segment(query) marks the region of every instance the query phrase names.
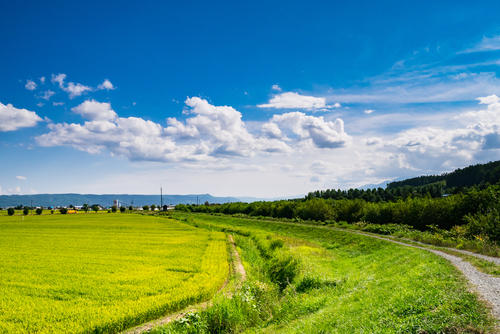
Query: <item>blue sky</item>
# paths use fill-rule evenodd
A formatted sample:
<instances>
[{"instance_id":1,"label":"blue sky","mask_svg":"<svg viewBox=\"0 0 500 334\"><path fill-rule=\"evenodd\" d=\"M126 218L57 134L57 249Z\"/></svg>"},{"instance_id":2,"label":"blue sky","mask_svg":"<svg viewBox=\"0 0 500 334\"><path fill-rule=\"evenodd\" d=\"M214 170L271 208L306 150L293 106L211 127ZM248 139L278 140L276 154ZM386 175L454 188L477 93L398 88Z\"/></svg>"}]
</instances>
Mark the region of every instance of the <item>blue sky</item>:
<instances>
[{"instance_id":1,"label":"blue sky","mask_svg":"<svg viewBox=\"0 0 500 334\"><path fill-rule=\"evenodd\" d=\"M500 27L498 2L423 1L413 4L399 1L341 2L169 2L26 2L1 2L0 39L0 149L1 160L0 189L1 194L78 192L91 193L156 193L160 183L168 193L203 193L268 197L302 194L314 189L355 187L382 183L397 178L447 171L475 163L500 159L500 79Z\"/></svg>"}]
</instances>

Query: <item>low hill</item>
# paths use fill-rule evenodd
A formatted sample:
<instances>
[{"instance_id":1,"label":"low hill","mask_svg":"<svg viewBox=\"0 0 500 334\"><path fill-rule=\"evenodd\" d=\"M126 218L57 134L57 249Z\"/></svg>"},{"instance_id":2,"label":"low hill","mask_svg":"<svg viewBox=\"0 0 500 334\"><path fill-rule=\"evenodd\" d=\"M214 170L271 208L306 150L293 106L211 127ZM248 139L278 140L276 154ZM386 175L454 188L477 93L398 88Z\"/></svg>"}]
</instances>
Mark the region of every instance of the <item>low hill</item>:
<instances>
[{"instance_id":1,"label":"low hill","mask_svg":"<svg viewBox=\"0 0 500 334\"><path fill-rule=\"evenodd\" d=\"M389 183L388 182L387 189L392 189L406 186L419 187L431 184L438 182L445 181L445 189L467 187L488 183L491 184L497 184L500 180L500 161L497 161L484 164L478 164L459 169L452 172L439 175L422 176Z\"/></svg>"},{"instance_id":2,"label":"low hill","mask_svg":"<svg viewBox=\"0 0 500 334\"><path fill-rule=\"evenodd\" d=\"M67 194L46 194L24 195L0 195L0 207L11 207L19 205L30 206L30 205L47 207L66 206L72 205L79 206L86 203L90 205L97 204L106 207L113 205L113 201L117 200L124 205L128 206L131 205L135 206L152 205L160 205L160 195L143 195L121 194L107 194L103 195L89 194L79 194L69 193ZM236 202L241 199L230 197L216 197L209 194L193 194L189 195L163 195L163 204L194 204L198 203L202 204L207 201L210 203L221 203Z\"/></svg>"}]
</instances>

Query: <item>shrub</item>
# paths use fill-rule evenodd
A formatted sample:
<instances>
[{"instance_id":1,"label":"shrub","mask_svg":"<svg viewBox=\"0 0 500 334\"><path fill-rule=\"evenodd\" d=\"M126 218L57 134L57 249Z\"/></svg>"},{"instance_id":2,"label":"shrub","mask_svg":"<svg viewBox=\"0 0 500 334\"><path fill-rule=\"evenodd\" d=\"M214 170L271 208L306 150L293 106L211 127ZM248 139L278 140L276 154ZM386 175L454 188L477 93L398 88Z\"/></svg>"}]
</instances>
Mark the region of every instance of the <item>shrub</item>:
<instances>
[{"instance_id":1,"label":"shrub","mask_svg":"<svg viewBox=\"0 0 500 334\"><path fill-rule=\"evenodd\" d=\"M149 206L148 205L144 205L143 208L144 211L148 211L149 210Z\"/></svg>"},{"instance_id":2,"label":"shrub","mask_svg":"<svg viewBox=\"0 0 500 334\"><path fill-rule=\"evenodd\" d=\"M482 214L469 215L465 216L467 236L471 238L475 237L480 236L486 237L495 242L500 243L500 215L499 211L495 208L486 213Z\"/></svg>"},{"instance_id":3,"label":"shrub","mask_svg":"<svg viewBox=\"0 0 500 334\"><path fill-rule=\"evenodd\" d=\"M117 212L117 206L115 205L114 204L111 208L111 211L114 212L112 213Z\"/></svg>"},{"instance_id":4,"label":"shrub","mask_svg":"<svg viewBox=\"0 0 500 334\"><path fill-rule=\"evenodd\" d=\"M26 215L30 214L29 213L29 210L26 206L23 210L23 214Z\"/></svg>"},{"instance_id":5,"label":"shrub","mask_svg":"<svg viewBox=\"0 0 500 334\"><path fill-rule=\"evenodd\" d=\"M120 212L123 213L127 210L126 209L125 207L120 207Z\"/></svg>"},{"instance_id":6,"label":"shrub","mask_svg":"<svg viewBox=\"0 0 500 334\"><path fill-rule=\"evenodd\" d=\"M268 271L271 281L277 284L280 290L283 291L288 285L292 283L294 279L297 275L299 271L299 264L296 259L289 255L282 254L278 254L269 261L269 267Z\"/></svg>"},{"instance_id":7,"label":"shrub","mask_svg":"<svg viewBox=\"0 0 500 334\"><path fill-rule=\"evenodd\" d=\"M9 216L10 216L14 215L15 211L15 209L13 208L8 208L7 212Z\"/></svg>"},{"instance_id":8,"label":"shrub","mask_svg":"<svg viewBox=\"0 0 500 334\"><path fill-rule=\"evenodd\" d=\"M43 209L41 208L37 208L36 210L36 214L39 215L41 215L43 211Z\"/></svg>"},{"instance_id":9,"label":"shrub","mask_svg":"<svg viewBox=\"0 0 500 334\"><path fill-rule=\"evenodd\" d=\"M59 210L61 214L67 214L67 210L68 212L67 208L60 208Z\"/></svg>"}]
</instances>

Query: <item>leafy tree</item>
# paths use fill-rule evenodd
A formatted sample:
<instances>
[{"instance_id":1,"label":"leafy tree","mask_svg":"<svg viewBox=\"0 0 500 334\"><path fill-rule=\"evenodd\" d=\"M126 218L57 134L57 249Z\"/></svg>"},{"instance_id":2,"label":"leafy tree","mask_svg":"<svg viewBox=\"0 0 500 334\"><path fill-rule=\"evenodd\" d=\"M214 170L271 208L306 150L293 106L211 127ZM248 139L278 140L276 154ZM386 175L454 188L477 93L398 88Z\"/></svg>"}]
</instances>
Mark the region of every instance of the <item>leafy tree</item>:
<instances>
[{"instance_id":1,"label":"leafy tree","mask_svg":"<svg viewBox=\"0 0 500 334\"><path fill-rule=\"evenodd\" d=\"M123 213L127 210L126 209L123 205L121 208L120 206L120 212Z\"/></svg>"},{"instance_id":2,"label":"leafy tree","mask_svg":"<svg viewBox=\"0 0 500 334\"><path fill-rule=\"evenodd\" d=\"M144 211L149 211L149 206L148 205L144 205L143 208Z\"/></svg>"},{"instance_id":3,"label":"leafy tree","mask_svg":"<svg viewBox=\"0 0 500 334\"><path fill-rule=\"evenodd\" d=\"M89 210L89 205L85 203L84 205L83 203L82 210L87 213Z\"/></svg>"},{"instance_id":4,"label":"leafy tree","mask_svg":"<svg viewBox=\"0 0 500 334\"><path fill-rule=\"evenodd\" d=\"M13 208L8 208L7 211L8 215L10 216L14 215L15 211L15 209Z\"/></svg>"},{"instance_id":5,"label":"leafy tree","mask_svg":"<svg viewBox=\"0 0 500 334\"><path fill-rule=\"evenodd\" d=\"M96 213L98 212L100 208L99 209L99 205L95 204L94 203L91 207L92 210Z\"/></svg>"},{"instance_id":6,"label":"leafy tree","mask_svg":"<svg viewBox=\"0 0 500 334\"><path fill-rule=\"evenodd\" d=\"M156 205L154 204L152 206L151 204L151 209L153 212L156 208Z\"/></svg>"},{"instance_id":7,"label":"leafy tree","mask_svg":"<svg viewBox=\"0 0 500 334\"><path fill-rule=\"evenodd\" d=\"M68 209L63 207L59 209L60 213L63 214L67 214L68 210Z\"/></svg>"},{"instance_id":8,"label":"leafy tree","mask_svg":"<svg viewBox=\"0 0 500 334\"><path fill-rule=\"evenodd\" d=\"M24 207L23 212L24 215L28 215L29 213L29 208L28 207Z\"/></svg>"},{"instance_id":9,"label":"leafy tree","mask_svg":"<svg viewBox=\"0 0 500 334\"><path fill-rule=\"evenodd\" d=\"M130 210L128 211L133 211L133 206L130 205L128 209Z\"/></svg>"},{"instance_id":10,"label":"leafy tree","mask_svg":"<svg viewBox=\"0 0 500 334\"><path fill-rule=\"evenodd\" d=\"M41 215L43 211L43 209L41 208L37 208L36 210L36 214L39 215Z\"/></svg>"},{"instance_id":11,"label":"leafy tree","mask_svg":"<svg viewBox=\"0 0 500 334\"><path fill-rule=\"evenodd\" d=\"M114 204L111 208L111 210L113 213L117 212L117 206L115 205Z\"/></svg>"}]
</instances>

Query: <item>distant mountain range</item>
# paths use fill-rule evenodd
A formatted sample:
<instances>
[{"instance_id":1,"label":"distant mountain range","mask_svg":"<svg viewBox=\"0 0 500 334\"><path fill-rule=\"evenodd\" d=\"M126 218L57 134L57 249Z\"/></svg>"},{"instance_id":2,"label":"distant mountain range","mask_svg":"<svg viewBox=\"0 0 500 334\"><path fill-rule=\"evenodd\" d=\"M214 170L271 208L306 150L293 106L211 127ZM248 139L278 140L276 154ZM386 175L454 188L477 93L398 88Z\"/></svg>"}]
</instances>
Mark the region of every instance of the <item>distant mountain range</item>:
<instances>
[{"instance_id":1,"label":"distant mountain range","mask_svg":"<svg viewBox=\"0 0 500 334\"><path fill-rule=\"evenodd\" d=\"M71 205L80 206L86 203L90 205L97 204L105 207L109 207L113 205L114 200L118 200L123 205L129 206L130 205L136 206L151 205L160 205L160 195L142 195L120 194L107 194L103 195L66 193L68 194L45 194L23 195L0 195L0 207L4 208L18 206L16 205L31 206L29 205L48 207L67 206ZM170 204L174 205L179 204L193 204L198 203L202 204L207 201L210 203L218 203L237 202L242 200L234 197L216 197L209 194L192 194L190 195L163 195L163 204Z\"/></svg>"}]
</instances>

